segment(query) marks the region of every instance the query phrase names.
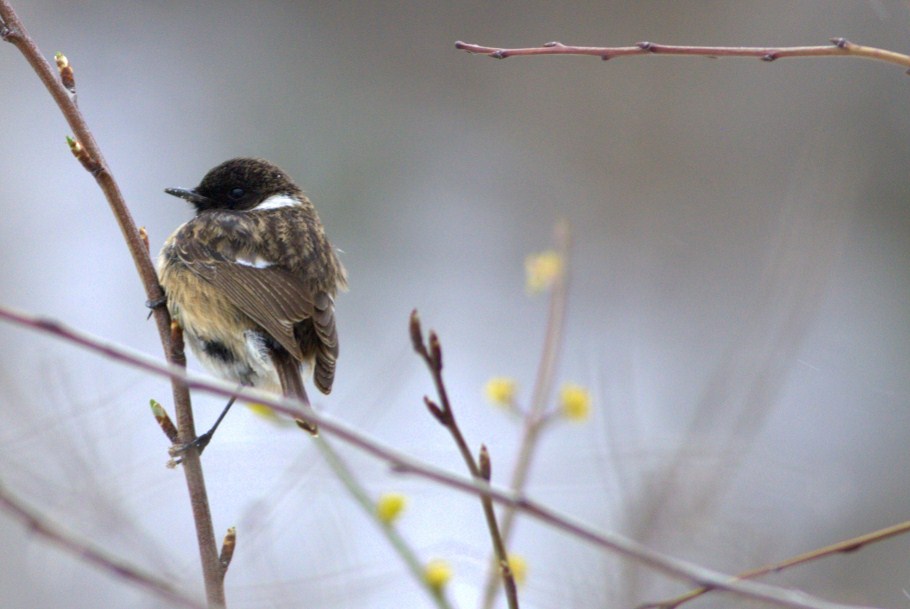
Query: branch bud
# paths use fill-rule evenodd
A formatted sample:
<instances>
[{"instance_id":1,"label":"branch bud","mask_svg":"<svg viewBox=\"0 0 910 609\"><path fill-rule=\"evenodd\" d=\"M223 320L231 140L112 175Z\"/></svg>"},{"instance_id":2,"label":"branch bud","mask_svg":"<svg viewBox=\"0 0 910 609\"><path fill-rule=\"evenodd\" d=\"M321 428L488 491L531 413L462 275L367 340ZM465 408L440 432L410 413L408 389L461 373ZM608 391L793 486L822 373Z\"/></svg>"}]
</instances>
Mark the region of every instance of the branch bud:
<instances>
[{"instance_id":1,"label":"branch bud","mask_svg":"<svg viewBox=\"0 0 910 609\"><path fill-rule=\"evenodd\" d=\"M449 418L443 410L433 401L428 397L424 395L424 402L431 415L441 424L446 427L449 423Z\"/></svg>"},{"instance_id":2,"label":"branch bud","mask_svg":"<svg viewBox=\"0 0 910 609\"><path fill-rule=\"evenodd\" d=\"M159 425L166 436L172 443L177 443L179 436L177 428L173 423L164 407L160 403L153 399L150 399L150 406L154 416Z\"/></svg>"},{"instance_id":3,"label":"branch bud","mask_svg":"<svg viewBox=\"0 0 910 609\"><path fill-rule=\"evenodd\" d=\"M219 557L219 561L222 567L222 578L223 578L231 562L236 546L236 527L230 527L227 531L223 541Z\"/></svg>"},{"instance_id":4,"label":"branch bud","mask_svg":"<svg viewBox=\"0 0 910 609\"><path fill-rule=\"evenodd\" d=\"M410 315L409 328L412 345L415 351L419 354L425 357L428 355L423 340L419 314L415 308Z\"/></svg>"},{"instance_id":5,"label":"branch bud","mask_svg":"<svg viewBox=\"0 0 910 609\"><path fill-rule=\"evenodd\" d=\"M489 453L487 448L485 445L481 445L479 456L479 473L481 478L488 482L491 480L491 462Z\"/></svg>"},{"instance_id":6,"label":"branch bud","mask_svg":"<svg viewBox=\"0 0 910 609\"><path fill-rule=\"evenodd\" d=\"M73 69L69 63L67 58L62 52L57 52L55 55L55 61L60 75L61 83L72 95L75 95L75 82Z\"/></svg>"},{"instance_id":7,"label":"branch bud","mask_svg":"<svg viewBox=\"0 0 910 609\"><path fill-rule=\"evenodd\" d=\"M439 372L443 369L441 347L437 334L431 330L429 337L429 354L430 360L435 371Z\"/></svg>"}]
</instances>

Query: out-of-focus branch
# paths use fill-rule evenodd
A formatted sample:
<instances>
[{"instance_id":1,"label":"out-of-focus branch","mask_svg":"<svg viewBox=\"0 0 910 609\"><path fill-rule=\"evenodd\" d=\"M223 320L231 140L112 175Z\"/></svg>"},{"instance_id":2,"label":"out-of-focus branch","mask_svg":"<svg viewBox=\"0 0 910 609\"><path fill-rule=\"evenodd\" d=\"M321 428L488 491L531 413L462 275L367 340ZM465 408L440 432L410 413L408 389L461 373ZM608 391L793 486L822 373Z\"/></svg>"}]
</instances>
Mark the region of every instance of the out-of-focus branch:
<instances>
[{"instance_id":1,"label":"out-of-focus branch","mask_svg":"<svg viewBox=\"0 0 910 609\"><path fill-rule=\"evenodd\" d=\"M892 537L910 532L910 520L894 525L806 552L779 562L748 570L736 575L735 580L754 579L770 573L778 573L792 567L837 554L853 552L858 550L867 545L888 539ZM700 587L677 597L663 601L641 605L638 609L673 609L710 591L710 588Z\"/></svg>"},{"instance_id":2,"label":"out-of-focus branch","mask_svg":"<svg viewBox=\"0 0 910 609\"><path fill-rule=\"evenodd\" d=\"M534 385L530 406L523 416L523 428L518 457L511 478L510 489L519 495L523 494L541 430L547 422L546 407L551 394L562 342L568 293L568 276L570 244L571 240L569 224L565 219L557 223L554 232L554 247L561 260L561 270L556 276L552 285L545 337ZM499 580L492 568L487 577L480 606L484 609L490 609L493 605ZM501 527L504 541L508 546L514 527L516 510L507 506L503 512Z\"/></svg>"},{"instance_id":3,"label":"out-of-focus branch","mask_svg":"<svg viewBox=\"0 0 910 609\"><path fill-rule=\"evenodd\" d=\"M0 0L0 38L14 45L24 56L55 101L76 137L70 144L74 154L95 179L102 191L120 228L146 292L149 303L163 303L164 295L148 251L148 247L132 217L117 183L109 170L99 147L75 102L75 79L68 61L56 71L46 59L7 0ZM197 449L185 450L183 464L197 536L207 598L210 606L220 607L225 605L223 578L224 570L219 559L203 473ZM172 376L172 390L180 439L185 445L196 438L192 409L188 389L178 378ZM171 340L171 322L167 309L157 305L153 311L166 359L174 364L186 366L182 342Z\"/></svg>"},{"instance_id":4,"label":"out-of-focus branch","mask_svg":"<svg viewBox=\"0 0 910 609\"><path fill-rule=\"evenodd\" d=\"M701 56L713 58L726 57L754 57L769 62L782 58L795 57L850 57L871 59L910 68L910 56L889 50L855 44L843 38L831 38L831 45L784 47L741 47L668 45L649 42L639 42L630 46L612 47L597 47L565 45L559 42L550 42L538 47L514 48L502 48L485 46L456 41L455 48L474 54L481 54L498 59L519 56L544 55L583 55L599 57L604 60L627 56L646 55L676 55Z\"/></svg>"},{"instance_id":5,"label":"out-of-focus branch","mask_svg":"<svg viewBox=\"0 0 910 609\"><path fill-rule=\"evenodd\" d=\"M169 583L143 571L137 567L108 554L88 543L75 538L49 522L47 518L43 516L16 497L0 482L0 511L6 512L24 523L30 531L36 533L57 547L115 577L123 579L143 588L175 605L195 609L205 609L205 605L178 591Z\"/></svg>"},{"instance_id":6,"label":"out-of-focus branch","mask_svg":"<svg viewBox=\"0 0 910 609\"><path fill-rule=\"evenodd\" d=\"M413 576L422 586L426 590L432 601L439 609L454 609L442 590L437 590L427 583L424 574L424 566L419 560L410 544L406 541L392 523L382 522L376 515L376 505L354 473L330 443L322 436L318 436L315 440L318 448L334 473L344 485L360 507L375 521L390 544L402 559Z\"/></svg>"},{"instance_id":7,"label":"out-of-focus branch","mask_svg":"<svg viewBox=\"0 0 910 609\"><path fill-rule=\"evenodd\" d=\"M436 419L450 432L473 478L489 483L491 479L491 466L489 454L485 446L481 447L479 463L475 459L459 427L449 399L442 373L442 349L436 332L430 332L428 341L425 345L418 315L416 309L410 316L410 332L413 348L423 360L431 374L438 394L439 405L425 396L425 404ZM518 609L517 587L509 562L505 543L499 527L491 498L486 495L481 495L482 506L496 557L498 578L502 579L510 609Z\"/></svg>"},{"instance_id":8,"label":"out-of-focus branch","mask_svg":"<svg viewBox=\"0 0 910 609\"><path fill-rule=\"evenodd\" d=\"M307 412L305 416L327 433L372 455L391 464L395 471L417 475L445 486L478 496L488 496L499 505L510 506L564 533L673 577L690 582L697 586L723 591L793 609L862 609L858 606L829 602L805 593L751 581L738 581L725 574L658 552L619 534L599 531L564 514L512 492L495 487L483 480L467 479L423 463L384 445L374 439L316 412ZM133 350L112 344L85 333L68 328L55 321L20 312L0 305L0 318L20 326L51 335L147 372L180 380L189 387L225 397L232 397L263 404L294 419L304 416L301 402L279 397L273 394L244 387L240 388L225 382L189 374L184 367L162 362Z\"/></svg>"}]
</instances>

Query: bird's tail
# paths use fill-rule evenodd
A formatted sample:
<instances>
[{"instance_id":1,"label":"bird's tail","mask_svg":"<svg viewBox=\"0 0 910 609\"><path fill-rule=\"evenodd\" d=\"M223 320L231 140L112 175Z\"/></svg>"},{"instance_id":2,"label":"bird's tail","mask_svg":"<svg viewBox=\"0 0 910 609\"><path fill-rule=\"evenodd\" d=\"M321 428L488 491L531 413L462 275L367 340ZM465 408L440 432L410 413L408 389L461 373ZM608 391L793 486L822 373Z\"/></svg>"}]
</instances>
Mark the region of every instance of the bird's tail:
<instances>
[{"instance_id":1,"label":"bird's tail","mask_svg":"<svg viewBox=\"0 0 910 609\"><path fill-rule=\"evenodd\" d=\"M299 361L285 350L271 350L271 357L277 372L284 396L297 399L304 403L304 410L311 410L310 402L303 384ZM300 417L296 422L299 426L313 435L318 435L318 429L316 424Z\"/></svg>"}]
</instances>

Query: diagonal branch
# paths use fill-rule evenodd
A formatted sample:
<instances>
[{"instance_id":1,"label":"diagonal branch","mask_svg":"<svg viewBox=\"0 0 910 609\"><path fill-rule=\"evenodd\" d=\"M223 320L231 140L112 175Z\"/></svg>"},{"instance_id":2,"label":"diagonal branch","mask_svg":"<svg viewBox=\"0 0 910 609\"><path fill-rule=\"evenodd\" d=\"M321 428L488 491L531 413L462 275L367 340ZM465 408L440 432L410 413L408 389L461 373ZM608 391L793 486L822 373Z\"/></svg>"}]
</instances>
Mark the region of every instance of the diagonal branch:
<instances>
[{"instance_id":1,"label":"diagonal branch","mask_svg":"<svg viewBox=\"0 0 910 609\"><path fill-rule=\"evenodd\" d=\"M340 440L392 465L395 471L416 475L454 489L477 496L486 496L502 506L509 506L575 538L637 562L672 577L690 582L696 586L719 590L793 609L860 609L859 606L829 602L799 591L751 581L738 581L723 573L658 552L620 534L601 531L516 493L495 487L485 480L468 479L425 464L384 445L370 437L316 412L307 412L306 417L329 434L333 434ZM0 305L0 319L36 331L48 334L152 374L178 379L188 387L224 397L233 397L263 404L294 419L302 416L302 403L262 391L241 387L221 381L208 379L187 372L185 368L167 363L127 348L108 343L87 333L68 328L56 321L20 312Z\"/></svg>"},{"instance_id":2,"label":"diagonal branch","mask_svg":"<svg viewBox=\"0 0 910 609\"><path fill-rule=\"evenodd\" d=\"M322 453L329 466L357 503L379 527L389 543L402 559L416 581L420 583L438 609L454 609L445 594L436 590L426 582L424 575L424 568L413 549L397 529L390 523L384 523L376 515L376 505L347 463L342 458L330 442L323 437L315 438L317 447Z\"/></svg>"},{"instance_id":3,"label":"diagonal branch","mask_svg":"<svg viewBox=\"0 0 910 609\"><path fill-rule=\"evenodd\" d=\"M559 42L550 42L538 47L516 48L502 48L485 46L457 41L455 45L456 49L500 59L516 56L547 55L585 55L599 57L604 60L620 57L640 55L677 55L700 56L713 58L726 57L753 57L769 62L782 58L795 57L845 57L864 58L894 64L907 68L910 74L910 56L889 50L855 44L843 38L832 38L829 45L785 47L741 47L670 45L647 42L639 42L630 46L612 47L597 47L565 45Z\"/></svg>"},{"instance_id":4,"label":"diagonal branch","mask_svg":"<svg viewBox=\"0 0 910 609\"><path fill-rule=\"evenodd\" d=\"M489 454L485 446L481 447L479 463L475 459L458 425L448 397L448 393L442 375L442 349L436 332L430 331L428 343L424 344L419 317L415 309L410 316L410 333L413 347L423 360L431 374L440 401L438 405L425 396L424 400L427 407L434 416L451 434L473 478L489 483L491 479L491 467ZM487 525L492 541L499 574L503 582L506 596L510 609L518 609L517 587L509 564L505 541L499 527L491 498L485 494L480 496Z\"/></svg>"},{"instance_id":5,"label":"diagonal branch","mask_svg":"<svg viewBox=\"0 0 910 609\"><path fill-rule=\"evenodd\" d=\"M15 496L0 483L0 510L7 512L24 523L29 530L36 533L67 553L74 555L96 567L145 589L177 606L193 609L205 609L204 605L178 591L169 583L143 571L138 568L104 552L88 543L76 539L50 523L47 518L38 513Z\"/></svg>"},{"instance_id":6,"label":"diagonal branch","mask_svg":"<svg viewBox=\"0 0 910 609\"><path fill-rule=\"evenodd\" d=\"M148 252L148 247L136 226L117 183L109 170L99 147L75 102L75 97L68 91L44 56L7 0L0 0L0 38L14 45L23 55L50 93L76 137L70 148L95 179L103 193L121 230L145 290L149 303L163 303L164 295ZM207 598L210 606L216 607L225 606L223 578L224 572L219 559L201 464L197 450L187 450L184 456L183 464L197 536ZM191 443L196 436L188 388L175 376L172 380L172 390L181 443ZM171 339L171 321L166 307L158 306L152 310L166 359L175 365L184 366L186 362L182 343ZM70 68L67 84L75 86Z\"/></svg>"},{"instance_id":7,"label":"diagonal branch","mask_svg":"<svg viewBox=\"0 0 910 609\"><path fill-rule=\"evenodd\" d=\"M894 525L806 552L782 561L748 570L737 575L736 580L754 579L772 573L777 573L796 566L837 554L854 552L866 545L881 541L910 532L910 520ZM673 609L710 591L710 588L700 587L669 600L641 605L638 609Z\"/></svg>"}]
</instances>

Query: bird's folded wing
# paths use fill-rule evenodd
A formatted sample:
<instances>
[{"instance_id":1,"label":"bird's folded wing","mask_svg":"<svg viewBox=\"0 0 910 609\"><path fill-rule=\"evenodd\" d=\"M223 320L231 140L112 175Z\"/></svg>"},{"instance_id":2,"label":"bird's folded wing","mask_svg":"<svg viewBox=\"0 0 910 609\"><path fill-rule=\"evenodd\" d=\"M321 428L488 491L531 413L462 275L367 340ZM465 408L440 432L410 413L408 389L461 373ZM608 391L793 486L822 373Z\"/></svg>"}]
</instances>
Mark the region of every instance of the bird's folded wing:
<instances>
[{"instance_id":1,"label":"bird's folded wing","mask_svg":"<svg viewBox=\"0 0 910 609\"><path fill-rule=\"evenodd\" d=\"M302 361L303 355L294 332L294 325L315 315L314 294L300 276L278 267L256 267L238 263L191 240L190 245L179 252L179 256L188 269L220 290L240 309L257 323L296 358ZM321 322L314 320L321 339L323 334L318 329ZM330 326L334 331L334 319Z\"/></svg>"},{"instance_id":2,"label":"bird's folded wing","mask_svg":"<svg viewBox=\"0 0 910 609\"><path fill-rule=\"evenodd\" d=\"M320 340L320 344L316 354L314 369L314 383L323 393L328 394L331 390L334 378L336 360L339 352L335 316L334 302L331 296L325 292L320 292L315 296L313 322L316 333Z\"/></svg>"}]
</instances>

